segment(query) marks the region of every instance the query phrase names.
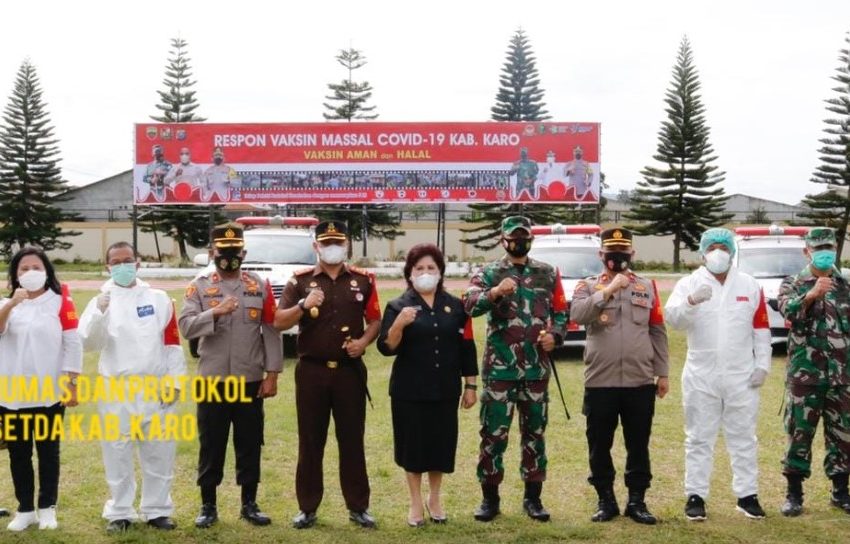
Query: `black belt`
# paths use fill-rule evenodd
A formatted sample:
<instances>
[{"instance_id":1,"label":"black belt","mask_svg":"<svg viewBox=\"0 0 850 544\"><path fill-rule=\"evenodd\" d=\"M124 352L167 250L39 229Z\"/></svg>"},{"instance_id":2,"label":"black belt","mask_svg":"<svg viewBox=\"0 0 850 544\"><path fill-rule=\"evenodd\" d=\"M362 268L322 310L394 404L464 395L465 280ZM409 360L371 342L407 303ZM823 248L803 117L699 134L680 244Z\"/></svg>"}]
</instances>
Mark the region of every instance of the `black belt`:
<instances>
[{"instance_id":1,"label":"black belt","mask_svg":"<svg viewBox=\"0 0 850 544\"><path fill-rule=\"evenodd\" d=\"M313 364L318 364L323 365L330 369L334 370L343 365L349 365L354 366L364 388L367 398L373 410L374 406L368 386L366 376L364 372L365 366L362 361L362 359L343 358L336 360L322 359L311 357L301 357L301 361L307 362Z\"/></svg>"}]
</instances>

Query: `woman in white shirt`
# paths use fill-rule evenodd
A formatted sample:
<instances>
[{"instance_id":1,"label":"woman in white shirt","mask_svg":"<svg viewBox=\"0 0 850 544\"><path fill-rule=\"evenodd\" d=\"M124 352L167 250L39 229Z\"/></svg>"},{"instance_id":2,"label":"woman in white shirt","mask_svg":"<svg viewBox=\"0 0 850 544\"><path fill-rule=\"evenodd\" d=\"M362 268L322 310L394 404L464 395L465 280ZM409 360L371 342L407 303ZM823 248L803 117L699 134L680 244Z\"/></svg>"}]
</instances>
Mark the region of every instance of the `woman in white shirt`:
<instances>
[{"instance_id":1,"label":"woman in white shirt","mask_svg":"<svg viewBox=\"0 0 850 544\"><path fill-rule=\"evenodd\" d=\"M14 489L19 505L17 513L7 527L11 531L21 531L37 523L40 529L53 529L57 528L56 511L60 465L60 445L58 436L34 437L32 432L46 423L49 430L61 421L65 407L76 406L76 379L82 368L82 347L77 331L77 314L67 287L59 283L52 265L43 251L33 247L25 247L14 255L9 266L9 285L13 294L0 305L0 379L10 384L23 380L27 382L38 381L37 396L33 398L14 393L21 388L7 387L0 397L0 414L6 424L4 434L7 441ZM33 443L38 454L39 468L38 512L35 507L35 481L32 458Z\"/></svg>"}]
</instances>

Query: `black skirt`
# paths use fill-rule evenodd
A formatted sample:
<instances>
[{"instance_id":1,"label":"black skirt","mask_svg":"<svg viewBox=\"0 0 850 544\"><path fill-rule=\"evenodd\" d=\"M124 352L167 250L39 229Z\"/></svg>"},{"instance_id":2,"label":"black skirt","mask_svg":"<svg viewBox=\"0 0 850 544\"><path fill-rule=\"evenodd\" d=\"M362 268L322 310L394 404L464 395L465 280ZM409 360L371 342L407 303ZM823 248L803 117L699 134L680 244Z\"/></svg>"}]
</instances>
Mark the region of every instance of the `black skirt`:
<instances>
[{"instance_id":1,"label":"black skirt","mask_svg":"<svg viewBox=\"0 0 850 544\"><path fill-rule=\"evenodd\" d=\"M391 402L395 458L396 464L408 472L417 473L434 472L453 473L458 435L458 413L459 399L453 399L437 401L409 401L392 398Z\"/></svg>"}]
</instances>

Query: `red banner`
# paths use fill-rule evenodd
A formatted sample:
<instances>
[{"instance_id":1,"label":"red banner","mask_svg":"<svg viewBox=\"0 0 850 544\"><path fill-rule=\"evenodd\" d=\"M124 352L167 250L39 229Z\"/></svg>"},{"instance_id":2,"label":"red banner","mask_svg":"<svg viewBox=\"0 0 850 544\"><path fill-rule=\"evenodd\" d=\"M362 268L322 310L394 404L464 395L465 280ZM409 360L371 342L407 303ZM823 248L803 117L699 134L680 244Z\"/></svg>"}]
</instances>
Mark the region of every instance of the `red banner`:
<instances>
[{"instance_id":1,"label":"red banner","mask_svg":"<svg viewBox=\"0 0 850 544\"><path fill-rule=\"evenodd\" d=\"M369 123L237 124L137 124L134 175L134 197L136 204L307 203L540 202L599 202L599 155L600 127L598 123L547 122L505 123Z\"/></svg>"}]
</instances>

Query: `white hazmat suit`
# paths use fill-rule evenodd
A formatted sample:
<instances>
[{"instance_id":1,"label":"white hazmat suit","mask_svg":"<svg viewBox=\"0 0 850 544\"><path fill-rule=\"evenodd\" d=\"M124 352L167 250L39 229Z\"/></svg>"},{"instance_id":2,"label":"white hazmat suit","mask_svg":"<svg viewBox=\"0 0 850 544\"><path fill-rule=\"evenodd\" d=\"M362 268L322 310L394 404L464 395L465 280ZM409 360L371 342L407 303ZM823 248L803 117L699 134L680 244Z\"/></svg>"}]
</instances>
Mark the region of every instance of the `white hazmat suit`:
<instances>
[{"instance_id":1,"label":"white hazmat suit","mask_svg":"<svg viewBox=\"0 0 850 544\"><path fill-rule=\"evenodd\" d=\"M759 400L758 379L769 371L771 360L770 332L763 293L754 278L731 267L723 285L703 266L691 274L679 280L665 307L666 321L671 327L686 330L688 349L682 377L682 390L685 418L685 494L707 498L713 462L714 446L719 429L722 425L733 472L732 492L739 498L757 494L757 479L758 473L756 428ZM698 304L691 305L687 296L706 289L710 287L710 298Z\"/></svg>"},{"instance_id":2,"label":"white hazmat suit","mask_svg":"<svg viewBox=\"0 0 850 544\"><path fill-rule=\"evenodd\" d=\"M121 287L109 280L101 288L101 293L109 293L109 303L104 313L98 308L97 297L92 299L81 316L79 329L86 351L100 351L99 373L106 378L127 378L131 376L173 377L176 383L186 372L186 364L179 338L173 302L164 291L156 289L137 279L135 285L129 288ZM176 440L146 440L130 437L130 417L141 418L141 430L146 437L153 417L158 417L164 423L164 415L172 413L173 405L144 399L141 393L131 400L100 403L101 417L115 413L120 420L121 439L101 442L106 479L112 496L104 505L103 517L110 521L140 519L134 507L136 488L134 468L134 451L138 449L142 474L141 519L148 520L172 515L174 508L170 493L173 478L176 449Z\"/></svg>"}]
</instances>

